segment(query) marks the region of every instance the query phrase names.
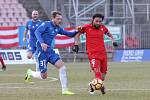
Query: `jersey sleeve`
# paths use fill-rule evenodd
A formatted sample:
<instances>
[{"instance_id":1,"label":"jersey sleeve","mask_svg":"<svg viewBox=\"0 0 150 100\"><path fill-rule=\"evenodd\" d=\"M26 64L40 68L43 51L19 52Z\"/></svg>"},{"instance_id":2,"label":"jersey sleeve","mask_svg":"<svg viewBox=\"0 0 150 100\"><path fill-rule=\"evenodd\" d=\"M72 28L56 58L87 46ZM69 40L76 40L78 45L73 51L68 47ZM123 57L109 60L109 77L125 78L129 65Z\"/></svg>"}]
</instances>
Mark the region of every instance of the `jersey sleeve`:
<instances>
[{"instance_id":1,"label":"jersey sleeve","mask_svg":"<svg viewBox=\"0 0 150 100\"><path fill-rule=\"evenodd\" d=\"M108 28L107 27L103 25L104 33L104 34L108 34L109 32Z\"/></svg>"},{"instance_id":2,"label":"jersey sleeve","mask_svg":"<svg viewBox=\"0 0 150 100\"><path fill-rule=\"evenodd\" d=\"M86 27L88 26L85 25L84 24L79 32L82 34L86 32Z\"/></svg>"},{"instance_id":3,"label":"jersey sleeve","mask_svg":"<svg viewBox=\"0 0 150 100\"><path fill-rule=\"evenodd\" d=\"M69 31L65 30L62 28L61 27L58 33L58 34L65 35L71 37L73 37L79 32L75 30L73 31Z\"/></svg>"},{"instance_id":4,"label":"jersey sleeve","mask_svg":"<svg viewBox=\"0 0 150 100\"><path fill-rule=\"evenodd\" d=\"M44 43L44 41L42 37L42 33L43 34L47 27L47 23L45 22L43 22L35 31L35 35L37 39L40 43Z\"/></svg>"}]
</instances>

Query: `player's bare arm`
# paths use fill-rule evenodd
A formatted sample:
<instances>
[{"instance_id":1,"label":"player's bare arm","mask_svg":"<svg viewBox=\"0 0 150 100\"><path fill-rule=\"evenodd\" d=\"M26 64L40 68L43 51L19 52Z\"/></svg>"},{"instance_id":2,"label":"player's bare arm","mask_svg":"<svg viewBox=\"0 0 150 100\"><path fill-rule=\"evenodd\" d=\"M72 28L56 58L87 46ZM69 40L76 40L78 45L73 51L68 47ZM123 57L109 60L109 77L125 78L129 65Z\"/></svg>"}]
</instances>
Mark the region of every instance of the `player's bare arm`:
<instances>
[{"instance_id":1,"label":"player's bare arm","mask_svg":"<svg viewBox=\"0 0 150 100\"><path fill-rule=\"evenodd\" d=\"M80 43L80 38L79 40L80 36L80 33L76 34L76 35L74 39L75 39L75 44L73 45L79 45Z\"/></svg>"},{"instance_id":2,"label":"player's bare arm","mask_svg":"<svg viewBox=\"0 0 150 100\"><path fill-rule=\"evenodd\" d=\"M78 45L80 44L80 37L81 33L80 33L82 30L82 26L77 26L76 29L79 33L75 35L75 41L74 45L72 49L74 52L78 53L79 49Z\"/></svg>"},{"instance_id":3,"label":"player's bare arm","mask_svg":"<svg viewBox=\"0 0 150 100\"><path fill-rule=\"evenodd\" d=\"M115 41L113 36L109 31L106 35L109 37L112 42L114 47L118 47L118 45L116 41Z\"/></svg>"},{"instance_id":4,"label":"player's bare arm","mask_svg":"<svg viewBox=\"0 0 150 100\"><path fill-rule=\"evenodd\" d=\"M27 39L26 38L28 30L26 29L24 33L24 37L23 40L25 43Z\"/></svg>"}]
</instances>

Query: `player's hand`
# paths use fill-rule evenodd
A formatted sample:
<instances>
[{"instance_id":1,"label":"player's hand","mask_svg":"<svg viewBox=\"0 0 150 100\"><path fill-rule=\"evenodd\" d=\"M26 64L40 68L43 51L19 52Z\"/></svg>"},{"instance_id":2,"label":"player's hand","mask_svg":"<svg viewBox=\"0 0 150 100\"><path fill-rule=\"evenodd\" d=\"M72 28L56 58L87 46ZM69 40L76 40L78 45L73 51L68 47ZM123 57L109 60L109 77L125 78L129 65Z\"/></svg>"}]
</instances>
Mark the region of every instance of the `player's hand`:
<instances>
[{"instance_id":1,"label":"player's hand","mask_svg":"<svg viewBox=\"0 0 150 100\"><path fill-rule=\"evenodd\" d=\"M72 49L74 52L78 53L79 49L78 45L74 45Z\"/></svg>"},{"instance_id":2,"label":"player's hand","mask_svg":"<svg viewBox=\"0 0 150 100\"><path fill-rule=\"evenodd\" d=\"M113 42L113 46L116 47L118 47L118 43L117 42Z\"/></svg>"},{"instance_id":3,"label":"player's hand","mask_svg":"<svg viewBox=\"0 0 150 100\"><path fill-rule=\"evenodd\" d=\"M77 30L80 32L82 28L81 26L77 26L76 29Z\"/></svg>"},{"instance_id":4,"label":"player's hand","mask_svg":"<svg viewBox=\"0 0 150 100\"><path fill-rule=\"evenodd\" d=\"M43 43L41 43L42 50L46 51L49 46L47 44Z\"/></svg>"}]
</instances>

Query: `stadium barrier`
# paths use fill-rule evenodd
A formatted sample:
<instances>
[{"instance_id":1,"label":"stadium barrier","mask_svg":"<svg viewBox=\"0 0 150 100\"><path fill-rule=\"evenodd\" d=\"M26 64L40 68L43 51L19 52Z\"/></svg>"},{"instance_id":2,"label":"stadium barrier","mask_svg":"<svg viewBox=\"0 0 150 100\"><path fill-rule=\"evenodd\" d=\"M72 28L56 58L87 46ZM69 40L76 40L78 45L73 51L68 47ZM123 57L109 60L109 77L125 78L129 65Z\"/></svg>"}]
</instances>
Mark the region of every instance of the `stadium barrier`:
<instances>
[{"instance_id":1,"label":"stadium barrier","mask_svg":"<svg viewBox=\"0 0 150 100\"><path fill-rule=\"evenodd\" d=\"M150 55L149 57L150 51L150 49L139 49L135 50L129 49L131 50L116 50L113 58L113 61L118 62L141 62L150 61Z\"/></svg>"},{"instance_id":2,"label":"stadium barrier","mask_svg":"<svg viewBox=\"0 0 150 100\"><path fill-rule=\"evenodd\" d=\"M35 64L35 59L27 59L26 55L27 57L27 50L0 50L0 53L6 65L7 64ZM59 53L58 49L55 49L55 52L59 54Z\"/></svg>"}]
</instances>

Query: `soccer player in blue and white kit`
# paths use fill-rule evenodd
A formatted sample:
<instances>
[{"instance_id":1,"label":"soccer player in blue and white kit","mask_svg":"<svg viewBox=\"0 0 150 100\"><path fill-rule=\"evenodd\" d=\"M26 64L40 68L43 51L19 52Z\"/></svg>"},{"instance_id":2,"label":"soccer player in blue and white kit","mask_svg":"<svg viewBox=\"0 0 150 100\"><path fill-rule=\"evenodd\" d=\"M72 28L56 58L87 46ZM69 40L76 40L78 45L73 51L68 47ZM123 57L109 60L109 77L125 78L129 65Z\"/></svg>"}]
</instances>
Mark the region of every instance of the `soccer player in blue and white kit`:
<instances>
[{"instance_id":1,"label":"soccer player in blue and white kit","mask_svg":"<svg viewBox=\"0 0 150 100\"><path fill-rule=\"evenodd\" d=\"M27 38L27 34L29 30L28 39L29 37L28 43L27 50L28 48L27 58L30 59L31 59L34 53L35 53L35 57L35 59L37 55L36 54L37 54L36 51L36 47L37 39L34 32L35 32L36 29L41 25L42 21L40 20L39 19L39 14L37 10L33 10L32 13L32 19L28 21L26 25L26 29L24 33L24 37L23 39L24 43L27 39L25 38ZM38 71L38 65L36 62L36 71Z\"/></svg>"},{"instance_id":2,"label":"soccer player in blue and white kit","mask_svg":"<svg viewBox=\"0 0 150 100\"><path fill-rule=\"evenodd\" d=\"M60 27L60 26L62 19L62 14L58 11L53 11L51 15L52 15L52 21L47 21L43 23L39 26L35 32L35 34L38 40L37 49L39 53L38 60L40 72L36 72L31 70L32 69L28 69L27 74L27 80L32 78L30 77L33 77L42 79L46 79L47 77L47 66L48 62L55 66L59 71L60 82L61 84L62 90L62 94L65 95L70 95L74 94L74 93L68 90L67 84L66 67L61 59L58 54L57 55L51 46L51 43L52 41L58 33L59 34L66 35L70 37L74 37L78 32L79 31L75 31L71 32L67 31Z\"/></svg>"}]
</instances>

